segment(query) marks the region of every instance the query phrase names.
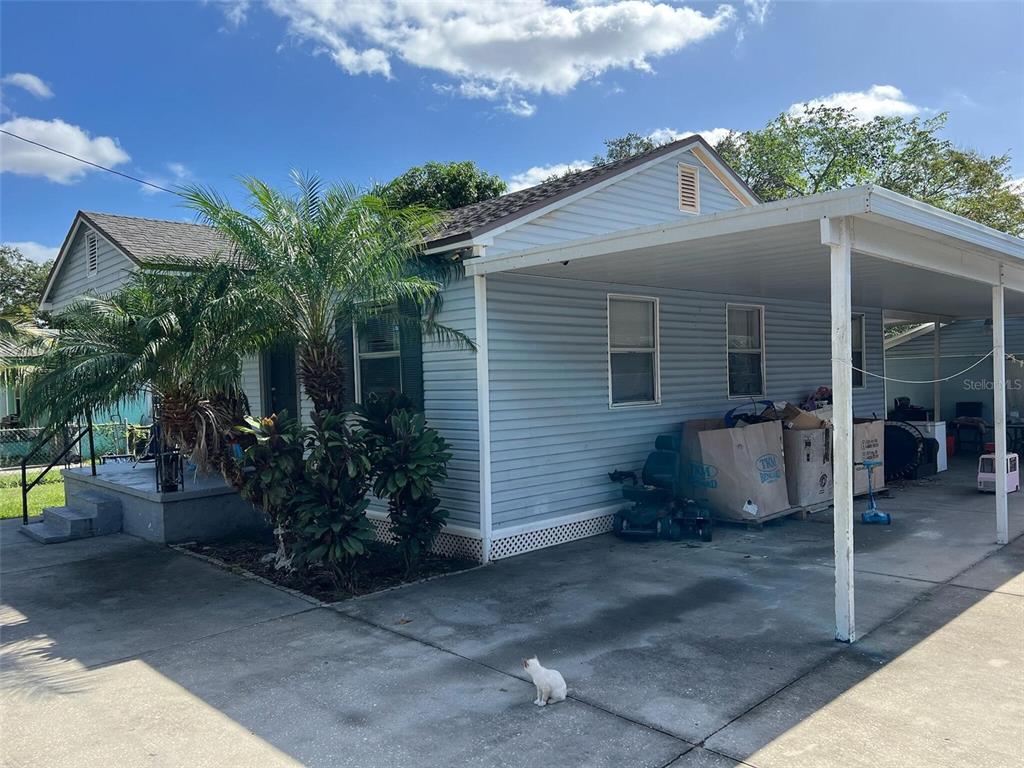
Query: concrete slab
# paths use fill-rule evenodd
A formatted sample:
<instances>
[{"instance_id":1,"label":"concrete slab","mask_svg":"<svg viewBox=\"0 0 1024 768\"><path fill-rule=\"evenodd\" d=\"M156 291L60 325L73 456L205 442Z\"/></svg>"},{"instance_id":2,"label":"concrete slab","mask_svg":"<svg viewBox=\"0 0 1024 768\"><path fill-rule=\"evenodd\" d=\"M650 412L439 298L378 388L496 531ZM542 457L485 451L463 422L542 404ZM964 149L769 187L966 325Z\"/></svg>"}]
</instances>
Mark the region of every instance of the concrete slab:
<instances>
[{"instance_id":1,"label":"concrete slab","mask_svg":"<svg viewBox=\"0 0 1024 768\"><path fill-rule=\"evenodd\" d=\"M1020 597L945 586L889 624L833 658L707 740L709 748L759 768L798 768L829 765L877 767L881 765L978 766L997 768L1019 766L1024 756L1024 649L1019 632L1024 624L1024 601Z\"/></svg>"},{"instance_id":2,"label":"concrete slab","mask_svg":"<svg viewBox=\"0 0 1024 768\"><path fill-rule=\"evenodd\" d=\"M735 760L699 747L696 747L672 763L666 768L732 768L743 765Z\"/></svg>"},{"instance_id":3,"label":"concrete slab","mask_svg":"<svg viewBox=\"0 0 1024 768\"><path fill-rule=\"evenodd\" d=\"M608 535L526 555L455 577L336 605L336 609L515 674L522 657L537 653L542 662L563 672L573 696L697 743L842 647L833 641L833 579L831 571L787 560L783 565L773 560L684 544L625 542ZM863 628L874 626L913 600L928 584L860 573L857 578L861 609L858 621Z\"/></svg>"},{"instance_id":4,"label":"concrete slab","mask_svg":"<svg viewBox=\"0 0 1024 768\"><path fill-rule=\"evenodd\" d=\"M11 656L11 649L31 637L46 636L52 642L46 653L90 666L135 655L146 651L310 609L310 603L254 581L242 579L209 564L156 545L145 544L137 547L111 549L92 557L4 575L3 602L6 609L3 625L3 651L5 664L19 664L17 655ZM59 549L70 544L46 546L28 542L43 549Z\"/></svg>"},{"instance_id":5,"label":"concrete slab","mask_svg":"<svg viewBox=\"0 0 1024 768\"><path fill-rule=\"evenodd\" d=\"M75 692L16 703L8 736L15 757L53 768L120 765L215 765L400 766L522 766L526 765L663 766L692 746L573 700L541 709L532 705L533 684L321 609L174 647L87 673ZM38 723L60 723L60 740ZM118 753L106 749L116 739Z\"/></svg>"},{"instance_id":6,"label":"concrete slab","mask_svg":"<svg viewBox=\"0 0 1024 768\"><path fill-rule=\"evenodd\" d=\"M88 559L99 556L134 550L145 545L138 539L129 536L115 535L66 542L53 546L45 546L28 538L20 532L21 524L20 518L0 521L0 573L6 576L20 572ZM37 521L42 518L30 518Z\"/></svg>"},{"instance_id":7,"label":"concrete slab","mask_svg":"<svg viewBox=\"0 0 1024 768\"><path fill-rule=\"evenodd\" d=\"M952 581L954 585L1015 595L1024 596L1024 536L1011 543Z\"/></svg>"}]
</instances>

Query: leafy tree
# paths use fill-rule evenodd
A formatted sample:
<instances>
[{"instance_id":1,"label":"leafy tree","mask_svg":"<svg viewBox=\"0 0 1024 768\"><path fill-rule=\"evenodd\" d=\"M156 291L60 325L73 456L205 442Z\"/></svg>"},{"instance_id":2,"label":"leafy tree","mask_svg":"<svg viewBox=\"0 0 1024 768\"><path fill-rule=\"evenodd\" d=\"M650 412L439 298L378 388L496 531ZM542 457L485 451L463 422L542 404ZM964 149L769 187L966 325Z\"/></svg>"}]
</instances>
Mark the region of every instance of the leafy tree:
<instances>
[{"instance_id":1,"label":"leafy tree","mask_svg":"<svg viewBox=\"0 0 1024 768\"><path fill-rule=\"evenodd\" d=\"M852 110L833 107L816 107L794 114L781 114L759 130L730 134L715 148L761 198L769 201L868 183L873 183L1015 235L1024 235L1024 197L1010 188L1011 174L1009 154L985 156L971 149L961 149L940 135L948 119L946 112L926 120L882 116L866 122L857 120Z\"/></svg>"},{"instance_id":2,"label":"leafy tree","mask_svg":"<svg viewBox=\"0 0 1024 768\"><path fill-rule=\"evenodd\" d=\"M423 206L437 210L450 210L503 195L507 190L507 185L498 175L490 174L476 166L472 161L457 162L429 162L420 166L414 166L381 188L379 193L393 208L404 208L410 206Z\"/></svg>"},{"instance_id":3,"label":"leafy tree","mask_svg":"<svg viewBox=\"0 0 1024 768\"><path fill-rule=\"evenodd\" d=\"M381 316L400 325L416 324L426 334L472 347L467 337L436 322L442 287L461 273L461 263L422 253L421 243L440 221L435 213L420 205L397 208L378 194L365 194L346 186L325 187L317 178L292 174L296 192L289 196L252 177L242 182L248 196L246 211L237 210L216 192L194 186L183 191L184 198L201 220L219 230L231 244L246 277L240 291L246 298L244 311L280 340L297 344L300 378L316 410L340 411L353 394L344 392L347 368L351 363L341 351L342 334L348 335L353 324ZM415 319L394 309L401 303L421 308Z\"/></svg>"},{"instance_id":4,"label":"leafy tree","mask_svg":"<svg viewBox=\"0 0 1024 768\"><path fill-rule=\"evenodd\" d=\"M605 153L595 155L591 161L593 166L599 166L625 159L655 149L658 145L652 138L631 132L623 136L616 138L604 140Z\"/></svg>"},{"instance_id":5,"label":"leafy tree","mask_svg":"<svg viewBox=\"0 0 1024 768\"><path fill-rule=\"evenodd\" d=\"M53 261L42 263L34 262L23 255L20 250L13 246L4 245L0 247L0 315L17 320L26 320L34 316Z\"/></svg>"}]
</instances>

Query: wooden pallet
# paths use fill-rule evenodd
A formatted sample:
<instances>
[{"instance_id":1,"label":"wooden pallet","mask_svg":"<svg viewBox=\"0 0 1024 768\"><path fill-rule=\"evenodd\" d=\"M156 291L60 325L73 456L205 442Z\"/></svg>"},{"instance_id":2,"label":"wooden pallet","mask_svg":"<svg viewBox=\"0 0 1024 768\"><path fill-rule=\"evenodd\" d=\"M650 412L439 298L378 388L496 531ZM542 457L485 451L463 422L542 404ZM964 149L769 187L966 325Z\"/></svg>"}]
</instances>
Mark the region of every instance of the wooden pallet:
<instances>
[{"instance_id":1,"label":"wooden pallet","mask_svg":"<svg viewBox=\"0 0 1024 768\"><path fill-rule=\"evenodd\" d=\"M813 514L827 510L833 506L833 502L830 500L811 505L786 508L775 513L755 520L734 520L718 518L714 518L715 525L721 523L743 525L749 530L761 531L765 523L782 518L792 517L801 520L807 520Z\"/></svg>"}]
</instances>

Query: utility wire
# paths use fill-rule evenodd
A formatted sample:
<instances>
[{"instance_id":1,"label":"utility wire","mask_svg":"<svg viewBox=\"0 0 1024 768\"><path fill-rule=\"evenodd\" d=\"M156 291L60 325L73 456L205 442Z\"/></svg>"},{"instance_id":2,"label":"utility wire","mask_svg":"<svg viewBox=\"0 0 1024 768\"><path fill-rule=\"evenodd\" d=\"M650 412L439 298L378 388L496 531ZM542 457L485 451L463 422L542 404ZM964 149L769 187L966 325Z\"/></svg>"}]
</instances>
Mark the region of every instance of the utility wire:
<instances>
[{"instance_id":1,"label":"utility wire","mask_svg":"<svg viewBox=\"0 0 1024 768\"><path fill-rule=\"evenodd\" d=\"M855 371L871 376L875 378L898 383L911 384L931 384L945 382L958 377L976 367L990 357L994 356L995 350L993 349L966 368L952 375L938 379L928 380L904 380L886 376L862 369L852 365L851 363L833 358L833 362L839 362L846 365ZM1006 354L1006 357L1019 364L1024 365L1024 362L1016 358L1011 354Z\"/></svg>"},{"instance_id":2,"label":"utility wire","mask_svg":"<svg viewBox=\"0 0 1024 768\"><path fill-rule=\"evenodd\" d=\"M105 171L170 194L176 195L180 195L180 193L159 185L98 164L84 159L33 140L24 137L0 128L0 133L55 153L93 167Z\"/></svg>"}]
</instances>

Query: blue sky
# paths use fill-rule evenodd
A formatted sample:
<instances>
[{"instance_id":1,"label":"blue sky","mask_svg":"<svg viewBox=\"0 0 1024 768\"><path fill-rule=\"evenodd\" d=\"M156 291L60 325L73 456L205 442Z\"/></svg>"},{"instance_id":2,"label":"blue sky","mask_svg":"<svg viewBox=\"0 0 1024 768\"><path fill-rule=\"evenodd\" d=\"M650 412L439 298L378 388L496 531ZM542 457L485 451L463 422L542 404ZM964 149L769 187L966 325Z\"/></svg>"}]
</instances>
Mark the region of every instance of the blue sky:
<instances>
[{"instance_id":1,"label":"blue sky","mask_svg":"<svg viewBox=\"0 0 1024 768\"><path fill-rule=\"evenodd\" d=\"M756 128L798 102L819 99L855 106L863 115L950 112L949 137L987 153L1013 152L1015 177L1024 176L1024 59L1020 51L1024 3L811 3L753 1L716 4L623 0L557 3L553 0L530 0L504 5L464 0L431 3L275 1L266 3L4 2L0 7L0 121L3 127L163 185L197 181L234 195L237 175L254 175L282 184L293 167L360 184L390 178L412 165L431 160L470 160L520 186L601 150L601 140L631 131L665 137L685 132ZM0 241L20 244L38 259L55 252L78 209L177 219L190 218L172 197L0 136Z\"/></svg>"}]
</instances>

